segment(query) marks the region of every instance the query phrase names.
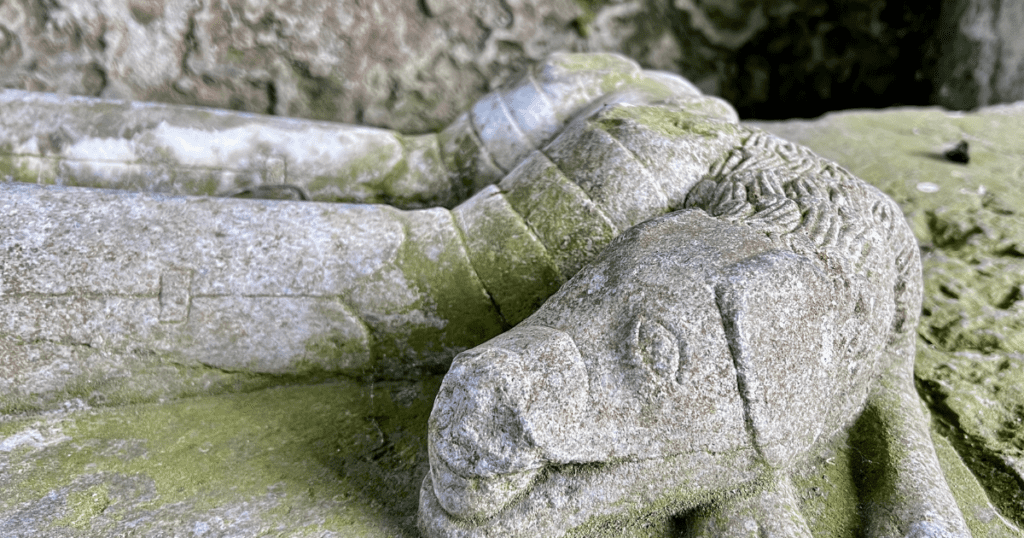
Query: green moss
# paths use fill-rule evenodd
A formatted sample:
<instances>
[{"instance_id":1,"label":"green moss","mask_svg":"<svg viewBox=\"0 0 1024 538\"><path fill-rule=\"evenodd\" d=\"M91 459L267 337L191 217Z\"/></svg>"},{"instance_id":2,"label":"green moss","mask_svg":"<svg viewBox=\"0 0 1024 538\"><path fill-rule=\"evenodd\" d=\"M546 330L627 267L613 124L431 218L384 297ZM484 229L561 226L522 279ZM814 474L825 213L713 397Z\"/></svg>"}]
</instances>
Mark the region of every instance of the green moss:
<instances>
[{"instance_id":1,"label":"green moss","mask_svg":"<svg viewBox=\"0 0 1024 538\"><path fill-rule=\"evenodd\" d=\"M28 163L30 160L36 160L36 157L27 157L5 154L0 150L0 180L7 178L14 182L36 183L38 180L39 173L32 170Z\"/></svg>"},{"instance_id":2,"label":"green moss","mask_svg":"<svg viewBox=\"0 0 1024 538\"><path fill-rule=\"evenodd\" d=\"M306 359L293 362L290 369L298 375L303 375L334 370L349 371L358 371L364 368L369 361L370 352L367 338L346 338L340 335L331 334L315 337L305 343Z\"/></svg>"},{"instance_id":3,"label":"green moss","mask_svg":"<svg viewBox=\"0 0 1024 538\"><path fill-rule=\"evenodd\" d=\"M466 235L467 248L474 268L508 324L514 326L538 309L548 297L554 293L563 282L554 262L543 245L503 196L495 194L483 200L474 200L468 211L456 210L457 219L468 212L480 210L482 214L473 219L473 227L469 228L461 219L458 223Z\"/></svg>"},{"instance_id":4,"label":"green moss","mask_svg":"<svg viewBox=\"0 0 1024 538\"><path fill-rule=\"evenodd\" d=\"M1014 528L991 508L989 497L976 478L947 439L940 433L933 422L932 437L946 481L950 486L967 524L973 536L992 538L1019 538L1020 532Z\"/></svg>"},{"instance_id":5,"label":"green moss","mask_svg":"<svg viewBox=\"0 0 1024 538\"><path fill-rule=\"evenodd\" d=\"M372 203L392 203L398 197L393 185L408 173L408 164L404 157L397 155L395 147L380 147L346 163L345 167L340 167L336 174L315 176L306 187L313 199L323 201Z\"/></svg>"},{"instance_id":6,"label":"green moss","mask_svg":"<svg viewBox=\"0 0 1024 538\"><path fill-rule=\"evenodd\" d=\"M984 486L991 501L1005 516L1019 525L1024 525L1024 482L1011 463L1024 457L1024 366L1014 357L1001 354L983 355L972 353L950 354L922 345L916 367L919 389L934 412L934 427L955 449L980 484Z\"/></svg>"},{"instance_id":7,"label":"green moss","mask_svg":"<svg viewBox=\"0 0 1024 538\"><path fill-rule=\"evenodd\" d=\"M569 54L558 57L557 66L570 72L581 74L591 96L595 96L611 92L628 84L633 88L646 91L650 97L668 97L672 95L671 91L660 82L643 76L635 63L620 56L608 54Z\"/></svg>"},{"instance_id":8,"label":"green moss","mask_svg":"<svg viewBox=\"0 0 1024 538\"><path fill-rule=\"evenodd\" d=\"M936 445L955 496L982 511L990 501L1007 517L1019 524L1024 521L1024 484L1009 463L1024 459L1024 439L1022 435L1024 374L1018 356L1024 349L1024 276L1024 218L1019 211L1024 141L1019 135L1021 114L986 110L969 114L949 113L936 108L915 108L837 113L816 121L765 124L767 129L838 162L893 197L900 204L921 246L924 271L924 301L915 373L919 390L936 418ZM970 142L970 164L948 162L942 154L961 139ZM976 516L962 503L969 525L978 530ZM976 536L1001 536L994 531L974 530Z\"/></svg>"},{"instance_id":9,"label":"green moss","mask_svg":"<svg viewBox=\"0 0 1024 538\"><path fill-rule=\"evenodd\" d=\"M211 173L202 175L197 179L192 182L192 186L190 188L190 193L197 195L215 196L225 194L220 192L221 186L220 179Z\"/></svg>"},{"instance_id":10,"label":"green moss","mask_svg":"<svg viewBox=\"0 0 1024 538\"><path fill-rule=\"evenodd\" d=\"M567 70L578 73L601 72L608 72L612 74L626 73L635 69L630 61L616 55L606 54L568 54L558 57L558 65ZM605 4L604 0L578 0L595 7Z\"/></svg>"},{"instance_id":11,"label":"green moss","mask_svg":"<svg viewBox=\"0 0 1024 538\"><path fill-rule=\"evenodd\" d=\"M892 501L889 496L900 493L893 481L896 476L897 462L908 457L905 446L889 433L890 425L886 423L887 419L877 407L869 406L858 419L850 434L850 444L856 447L856 456L851 463L853 479L859 498L859 504L863 506L882 505Z\"/></svg>"},{"instance_id":12,"label":"green moss","mask_svg":"<svg viewBox=\"0 0 1024 538\"><path fill-rule=\"evenodd\" d=\"M710 138L718 136L726 125L719 121L712 120L706 117L663 107L653 106L622 106L610 108L594 120L604 130L613 130L625 121L633 121L641 124L669 138L674 138L690 136L695 134Z\"/></svg>"},{"instance_id":13,"label":"green moss","mask_svg":"<svg viewBox=\"0 0 1024 538\"><path fill-rule=\"evenodd\" d=\"M591 26L601 8L609 3L607 0L576 0L576 4L580 9L580 14L573 22L578 33L585 38L591 36Z\"/></svg>"},{"instance_id":14,"label":"green moss","mask_svg":"<svg viewBox=\"0 0 1024 538\"><path fill-rule=\"evenodd\" d=\"M171 357L153 357L151 361L140 360L133 368L131 377L117 372L92 370L75 378L60 390L41 394L6 394L0 402L0 415L16 415L59 407L62 402L80 400L95 407L113 407L215 394L245 393L276 386L292 384L311 384L343 378L337 371L323 368L322 364L310 361L304 367L300 364L295 373L286 375L228 371L195 363L175 363Z\"/></svg>"},{"instance_id":15,"label":"green moss","mask_svg":"<svg viewBox=\"0 0 1024 538\"><path fill-rule=\"evenodd\" d=\"M530 168L520 168L520 173L509 175L500 185L510 204L523 218L537 235L549 253L564 280L568 280L603 249L619 233L612 224L580 186L570 180L552 163L542 160L526 163Z\"/></svg>"},{"instance_id":16,"label":"green moss","mask_svg":"<svg viewBox=\"0 0 1024 538\"><path fill-rule=\"evenodd\" d=\"M822 452L812 460L812 464L802 468L792 477L795 490L798 492L800 507L813 536L817 538L855 538L860 535L861 521L858 506L858 496L854 478L853 455L844 435L839 437L823 448Z\"/></svg>"},{"instance_id":17,"label":"green moss","mask_svg":"<svg viewBox=\"0 0 1024 538\"><path fill-rule=\"evenodd\" d=\"M339 108L336 97L346 95L344 84L335 78L330 76L326 77L314 76L305 65L294 64L292 66L299 90L304 94L309 107L308 118L327 121L338 121Z\"/></svg>"},{"instance_id":18,"label":"green moss","mask_svg":"<svg viewBox=\"0 0 1024 538\"><path fill-rule=\"evenodd\" d=\"M397 215L405 227L406 237L395 263L407 281L418 291L419 299L404 307L410 312L422 311L424 315L441 322L428 321L418 324L409 323L403 328L404 334L394 334L394 327L388 327L374 338L374 375L409 373L409 357L416 357L421 361L419 369L435 372L444 372L457 352L479 344L508 329L473 269L453 218L447 211L440 215L449 222L440 225L435 218L439 210L405 212ZM373 331L376 323L372 320L368 322Z\"/></svg>"},{"instance_id":19,"label":"green moss","mask_svg":"<svg viewBox=\"0 0 1024 538\"><path fill-rule=\"evenodd\" d=\"M339 532L377 529L372 535L412 536L418 488L426 469L425 428L440 377L432 377L420 382L365 385L350 382L271 389L249 394L199 398L158 405L139 405L47 417L8 419L0 424L0 439L32 429L70 438L43 448L20 448L8 454L8 471L0 481L6 494L0 501L0 514L25 503L42 502L50 493L83 481L102 481L84 490L71 489L64 515L50 524L87 529L99 513L127 520L184 503L191 514L266 497L271 491L277 502L274 512L259 516L292 525L299 514L308 514L309 527ZM149 499L123 498L116 500L104 477L140 477L152 483L156 494Z\"/></svg>"},{"instance_id":20,"label":"green moss","mask_svg":"<svg viewBox=\"0 0 1024 538\"><path fill-rule=\"evenodd\" d=\"M93 519L104 512L112 503L107 485L101 484L89 488L83 491L72 492L68 495L67 506L68 513L63 517L52 522L53 526L70 527L82 530L88 530Z\"/></svg>"},{"instance_id":21,"label":"green moss","mask_svg":"<svg viewBox=\"0 0 1024 538\"><path fill-rule=\"evenodd\" d=\"M245 53L232 46L229 46L226 55L227 60L231 62L240 64L244 61L245 57Z\"/></svg>"}]
</instances>

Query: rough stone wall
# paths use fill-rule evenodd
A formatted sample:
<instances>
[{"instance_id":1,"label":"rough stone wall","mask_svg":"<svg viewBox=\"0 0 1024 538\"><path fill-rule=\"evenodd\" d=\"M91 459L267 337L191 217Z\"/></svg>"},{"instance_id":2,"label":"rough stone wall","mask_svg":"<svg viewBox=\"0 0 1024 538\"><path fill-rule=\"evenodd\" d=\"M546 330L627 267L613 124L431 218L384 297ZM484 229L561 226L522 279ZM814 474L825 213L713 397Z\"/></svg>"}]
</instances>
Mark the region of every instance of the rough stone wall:
<instances>
[{"instance_id":1,"label":"rough stone wall","mask_svg":"<svg viewBox=\"0 0 1024 538\"><path fill-rule=\"evenodd\" d=\"M555 50L623 52L646 67L683 73L703 90L730 100L744 117L777 118L816 115L831 109L929 103L932 95L943 105L964 108L1023 97L1024 48L1011 32L1024 17L1023 7L987 0L948 0L940 5L869 0L787 0L472 0L371 1L357 0L1 0L0 5L0 87L197 105L389 127L410 133L441 128L478 97L523 67Z\"/></svg>"},{"instance_id":2,"label":"rough stone wall","mask_svg":"<svg viewBox=\"0 0 1024 538\"><path fill-rule=\"evenodd\" d=\"M448 0L369 2L361 0L105 0L7 0L0 3L0 85L9 88L202 105L273 114L387 126L405 131L435 130L450 121L480 95L529 60L543 58L550 50L578 48L581 39L571 26L584 12L573 0L539 1L477 0L471 3Z\"/></svg>"},{"instance_id":3,"label":"rough stone wall","mask_svg":"<svg viewBox=\"0 0 1024 538\"><path fill-rule=\"evenodd\" d=\"M1010 102L1024 99L1024 41L1019 34L1024 22L1024 3L995 0L945 0L942 5L941 24L936 35L935 46L939 54L935 72L934 103L954 109L965 109L992 104Z\"/></svg>"}]
</instances>

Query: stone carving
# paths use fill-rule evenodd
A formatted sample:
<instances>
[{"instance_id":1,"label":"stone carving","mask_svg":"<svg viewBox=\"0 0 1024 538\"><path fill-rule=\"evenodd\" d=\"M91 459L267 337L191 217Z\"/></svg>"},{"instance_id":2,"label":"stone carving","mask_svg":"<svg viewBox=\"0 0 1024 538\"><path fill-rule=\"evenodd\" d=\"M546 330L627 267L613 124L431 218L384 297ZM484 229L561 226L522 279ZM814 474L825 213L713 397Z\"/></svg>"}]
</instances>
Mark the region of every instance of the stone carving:
<instances>
[{"instance_id":1,"label":"stone carving","mask_svg":"<svg viewBox=\"0 0 1024 538\"><path fill-rule=\"evenodd\" d=\"M168 365L219 371L303 375L339 371L381 377L445 370L455 354L495 336L526 317L618 233L648 218L681 206L688 190L724 152L738 144L735 112L721 100L705 96L677 76L641 70L635 63L619 56L564 54L533 68L518 82L488 95L441 133L411 137L381 130L185 108L4 92L0 98L0 172L16 181L154 191L160 194L0 183L0 248L4 249L0 298L0 390L4 407L41 407L71 390L90 394L102 386L122 388L126 378L145 395L150 377L164 396L189 392L197 382L186 376L168 385ZM402 207L447 206L408 211L385 205L317 204L164 195L228 193L289 184L317 201L387 201Z\"/></svg>"},{"instance_id":2,"label":"stone carving","mask_svg":"<svg viewBox=\"0 0 1024 538\"><path fill-rule=\"evenodd\" d=\"M863 536L962 537L970 534L942 474L913 383L915 332L921 304L921 271L917 245L895 202L842 169L797 146L756 130L742 130L743 144L724 157L688 194L683 210L644 222L623 233L532 315L510 331L456 357L437 397L429 426L430 471L421 490L420 526L428 537L463 537L596 535L622 532L608 521L689 512L687 536L812 536L790 476L810 464L818 451L839 439L852 450L886 459L873 479L858 485Z\"/></svg>"},{"instance_id":3,"label":"stone carving","mask_svg":"<svg viewBox=\"0 0 1024 538\"><path fill-rule=\"evenodd\" d=\"M302 130L287 121L4 93L2 172L14 179L195 194L288 191L319 200L387 201L410 207L453 205L406 211L391 206L253 201L5 183L1 185L0 339L3 406L42 407L57 395L140 377L160 364L204 365L226 370L295 374L319 369L386 376L445 369L449 357L493 337L489 342L458 355L439 395L430 426L431 469L421 496L421 525L428 536L553 536L599 530L605 520L692 511L690 533L719 537L757 525L767 534L809 535L790 477L823 448L848 439L854 448L868 441L857 427L879 435L884 447L862 445L886 462L863 489L865 536L965 536L969 535L941 474L912 384L913 332L920 304L920 269L915 244L895 205L875 190L803 149L739 125L731 108L675 76L646 71L617 56L557 55L511 86L490 94L442 133L412 139L384 131L319 125L318 143L367 142L340 153L342 172L328 181L309 148L274 144ZM237 138L209 137L198 153L174 153L172 143L203 135L177 123L205 115L208 124ZM60 122L75 107L94 111L96 121Z\"/></svg>"}]
</instances>

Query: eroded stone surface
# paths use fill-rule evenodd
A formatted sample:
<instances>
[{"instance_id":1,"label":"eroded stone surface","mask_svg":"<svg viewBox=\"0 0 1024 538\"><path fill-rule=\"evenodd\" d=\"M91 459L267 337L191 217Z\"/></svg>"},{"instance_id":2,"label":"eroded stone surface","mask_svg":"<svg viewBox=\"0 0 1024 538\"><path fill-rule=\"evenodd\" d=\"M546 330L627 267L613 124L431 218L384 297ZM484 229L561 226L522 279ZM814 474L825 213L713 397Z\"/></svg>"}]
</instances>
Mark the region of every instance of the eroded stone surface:
<instances>
[{"instance_id":1,"label":"eroded stone surface","mask_svg":"<svg viewBox=\"0 0 1024 538\"><path fill-rule=\"evenodd\" d=\"M436 151L416 153L409 138L390 131L172 107L6 92L3 107L11 121L0 129L7 154L0 157L5 177L0 243L6 251L0 290L5 409L46 408L69 392L81 396L105 386L128 387L127 400L149 392L153 384L169 395L190 391L176 382L162 383L166 366L305 377L342 373L392 378L445 370L453 355L517 324L619 233L648 218L681 206L688 190L720 154L737 143L736 113L721 100L704 96L681 77L646 70L622 56L560 54L532 68L520 81L489 94L442 133L423 136ZM260 201L154 194L211 194L242 187L252 190L288 186L319 201L396 199L412 206L440 200L452 205L481 189L451 211L440 207L405 211L386 205ZM146 190L135 194L80 186ZM267 162L280 161L278 176Z\"/></svg>"},{"instance_id":2,"label":"eroded stone surface","mask_svg":"<svg viewBox=\"0 0 1024 538\"><path fill-rule=\"evenodd\" d=\"M933 103L955 109L967 109L994 104L1012 102L1024 99L1024 45L1018 36L1019 28L1024 22L1024 5L1013 2L994 2L990 0L950 0L942 3L942 12L937 35L945 37L936 40L937 56Z\"/></svg>"},{"instance_id":3,"label":"eroded stone surface","mask_svg":"<svg viewBox=\"0 0 1024 538\"><path fill-rule=\"evenodd\" d=\"M499 0L453 1L266 0L253 2L198 0L65 0L47 3L7 0L0 9L0 87L214 107L385 127L416 133L440 129L487 92L527 65L557 51L620 52L649 67L683 73L705 91L731 100L748 117L789 117L854 106L885 106L892 103L925 104L934 87L945 95L940 102L969 108L1011 97L1021 75L1019 49L1013 36L1017 4L978 0L919 4L874 0L846 0L841 6L822 0L753 1L715 0Z\"/></svg>"},{"instance_id":4,"label":"eroded stone surface","mask_svg":"<svg viewBox=\"0 0 1024 538\"><path fill-rule=\"evenodd\" d=\"M254 395L283 410L279 414L249 400L220 408L216 402L236 402L232 397L209 396L210 392L258 388L288 380L157 363L149 368L157 382L148 383L137 376L97 384L78 395L93 405L118 404L138 398L157 400L172 394L200 395L183 402L116 409L81 409L80 405L67 405L46 416L4 417L0 426L0 450L10 457L4 464L21 471L4 474L6 499L19 504L2 509L0 521L12 533L30 529L32 536L105 536L139 527L169 533L229 536L234 529L292 536L323 535L414 536L416 484L426 471L426 448L422 429L433 387L419 404L420 416L404 424L405 390L394 389L397 405L373 409L369 422L377 421L388 438L386 450L371 440L352 451L319 437L326 430L343 432L337 439L377 438L360 423L323 425L310 422L307 435L294 432L302 410L316 410L315 417L347 416L361 401L386 402L381 396L329 402L337 387L310 393L311 401L295 396L307 392L262 391ZM913 109L829 116L818 122L768 126L809 145L876 184L900 202L922 244L938 253L956 251L956 243L933 242L927 210L945 206L942 222L958 224L934 229L937 237L962 228L972 242L987 241L990 234L974 232L972 208L983 204L979 186L996 195L996 215L1012 214L1019 194L1013 187L1020 171L1020 107L983 110L978 114L950 115L937 110ZM990 354L991 375L979 365L978 357L965 348L958 351L955 378L948 366L953 355L941 350L926 363L961 397L960 417L984 417L967 439L987 448L973 456L959 443L954 450L943 435L933 434L945 478L975 536L1020 536L987 500L995 497L1003 514L1022 522L1021 512L998 500L1000 494L1011 500L1022 490L1012 480L1000 491L1000 474L984 467L1018 445L1012 438L999 438L1002 423L1012 424L1012 395L1020 380L1013 374L1014 355L998 350ZM849 492L871 467L862 453L844 450L844 442L825 447L793 476L793 486L802 514L815 536L851 536L859 532L858 509ZM656 517L601 523L603 530L617 536L678 536L690 522ZM351 490L313 480L320 473L299 471L315 453L328 462L335 447L354 456L341 470L331 470L327 476L365 477ZM941 160L941 154L962 137L971 139L973 163L966 167ZM232 428L248 421L228 411L257 409L262 430L232 433ZM298 484L283 503L264 502L271 484ZM1020 236L1013 218L998 220L993 237ZM138 457L138 439L175 448ZM151 482L165 484L156 496L121 486ZM959 280L967 291L991 275L965 272ZM139 478L125 481L118 476L97 480L95 472L129 473ZM332 513L343 514L326 520L318 503L330 496ZM144 503L139 513L123 492L135 492ZM198 429L194 425L220 414L229 419ZM404 484L387 495L373 494L383 485ZM940 428L957 424L957 416L940 416ZM645 470L653 479L663 477L661 465ZM173 318L176 294L168 294L168 316ZM198 492L189 477L208 477ZM956 427L946 432L955 441L966 432ZM112 457L96 447L124 447ZM998 394L1009 395L1005 404L989 405ZM227 442L214 431L242 439L239 443ZM236 466L202 467L226 461L237 461ZM938 300L946 308L957 308L957 301ZM875 434L871 428L862 428L861 439ZM992 251L1012 261L1012 251ZM138 431L141 424L157 425L152 431ZM933 258L926 252L924 259L926 273ZM918 379L930 379L922 370L919 358ZM231 475L207 471L231 468ZM190 453L191 438L201 446ZM671 130L671 123L660 123L661 130ZM971 309L953 314L970 317ZM217 461L202 458L211 451ZM961 453L972 467L963 466ZM985 265L970 263L972 270Z\"/></svg>"},{"instance_id":5,"label":"eroded stone surface","mask_svg":"<svg viewBox=\"0 0 1024 538\"><path fill-rule=\"evenodd\" d=\"M420 381L366 385L349 380L314 386L295 386L242 394L205 396L162 404L91 407L81 401L70 402L60 413L0 418L0 486L6 493L0 501L0 535L15 538L93 537L127 535L216 537L273 536L296 538L393 537L416 538L415 515L418 488L426 468L425 430L427 418L440 378L430 377Z\"/></svg>"},{"instance_id":6,"label":"eroded stone surface","mask_svg":"<svg viewBox=\"0 0 1024 538\"><path fill-rule=\"evenodd\" d=\"M725 155L688 194L684 210L641 223L623 233L530 317L506 333L456 357L437 397L428 432L431 468L422 488L420 524L428 537L545 536L614 533L604 521L688 513L687 531L694 536L730 536L755 527L786 536L813 536L789 477L838 439L887 465L864 464L867 477L835 497L850 496L862 503L859 526L864 535L970 536L970 531L944 479L913 384L914 342L922 292L918 248L896 205L877 190L805 149L757 131L746 131L742 146Z\"/></svg>"},{"instance_id":7,"label":"eroded stone surface","mask_svg":"<svg viewBox=\"0 0 1024 538\"><path fill-rule=\"evenodd\" d=\"M1019 463L1024 445L1017 434L1020 417L1019 400L1024 381L1020 371L1024 362L1019 345L1020 309L1017 294L1022 269L1017 251L1024 234L1020 213L1020 183L1024 175L1024 147L1021 136L1024 107L1019 104L986 108L970 114L916 108L837 113L812 122L797 121L760 125L780 135L807 145L823 155L843 163L855 173L886 191L899 202L923 248L924 296L916 374L919 390L933 410L936 434L944 437L983 485L994 505L1020 526L1024 521L1024 478ZM970 141L971 161L966 165L947 160L942 154L962 139ZM992 521L983 509L978 509L977 521Z\"/></svg>"}]
</instances>

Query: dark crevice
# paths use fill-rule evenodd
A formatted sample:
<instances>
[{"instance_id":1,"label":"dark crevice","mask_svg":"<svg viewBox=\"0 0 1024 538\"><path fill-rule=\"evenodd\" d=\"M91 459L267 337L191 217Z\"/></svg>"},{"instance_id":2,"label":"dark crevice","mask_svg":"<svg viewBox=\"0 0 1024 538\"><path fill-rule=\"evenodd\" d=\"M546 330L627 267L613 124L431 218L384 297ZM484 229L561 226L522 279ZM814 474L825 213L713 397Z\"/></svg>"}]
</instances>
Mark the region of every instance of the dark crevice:
<instances>
[{"instance_id":1,"label":"dark crevice","mask_svg":"<svg viewBox=\"0 0 1024 538\"><path fill-rule=\"evenodd\" d=\"M480 287L486 295L498 316L503 332L513 327L507 320L505 315L502 311L501 306L484 283L477 268L474 266L470 250L469 243L466 237L466 233L458 223L456 219L452 215L452 224L457 233L462 248L466 255L467 264Z\"/></svg>"},{"instance_id":2,"label":"dark crevice","mask_svg":"<svg viewBox=\"0 0 1024 538\"><path fill-rule=\"evenodd\" d=\"M266 84L266 92L268 104L265 113L269 115L276 115L278 100L277 88L274 82L271 81Z\"/></svg>"},{"instance_id":3,"label":"dark crevice","mask_svg":"<svg viewBox=\"0 0 1024 538\"><path fill-rule=\"evenodd\" d=\"M994 305L997 308L1006 310L1011 308L1016 303L1024 299L1024 295L1021 290L1021 286L1016 286L1000 301Z\"/></svg>"},{"instance_id":4,"label":"dark crevice","mask_svg":"<svg viewBox=\"0 0 1024 538\"><path fill-rule=\"evenodd\" d=\"M731 61L718 67L722 97L733 104L743 119L780 119L816 117L832 110L855 108L881 108L893 106L924 106L933 104L932 74L937 60L936 38L939 25L940 3L869 2L864 0L841 0L825 5L809 4L802 15L772 13L772 6L766 6L768 25L734 52L723 51ZM680 21L671 25L683 43L702 38L693 34L688 15L679 12L671 14ZM706 78L709 66L697 65L693 79ZM686 64L679 68L686 75ZM701 47L714 47L709 42Z\"/></svg>"},{"instance_id":5,"label":"dark crevice","mask_svg":"<svg viewBox=\"0 0 1024 538\"><path fill-rule=\"evenodd\" d=\"M309 104L309 110L308 117L312 119L329 121L337 118L339 111L337 99L345 96L346 92L341 83L328 77L318 76L313 74L308 64L297 60L291 62L291 70L297 75L299 89L306 97Z\"/></svg>"},{"instance_id":6,"label":"dark crevice","mask_svg":"<svg viewBox=\"0 0 1024 538\"><path fill-rule=\"evenodd\" d=\"M189 62L190 57L199 50L199 45L197 35L197 27L196 18L197 10L190 10L187 19L187 28L183 40L184 50L182 54L181 65L181 74L185 76L191 73Z\"/></svg>"}]
</instances>

